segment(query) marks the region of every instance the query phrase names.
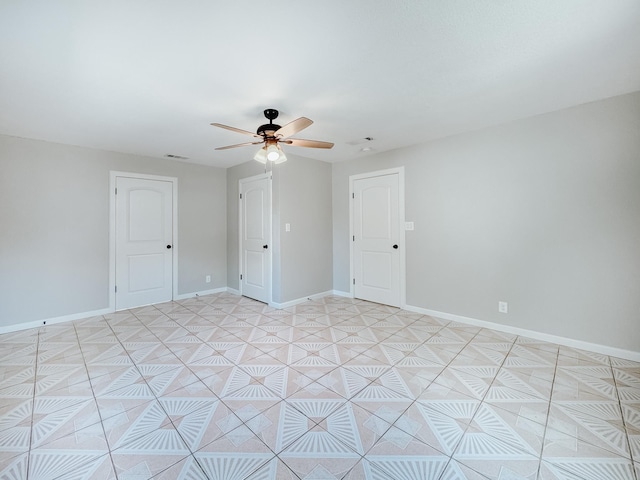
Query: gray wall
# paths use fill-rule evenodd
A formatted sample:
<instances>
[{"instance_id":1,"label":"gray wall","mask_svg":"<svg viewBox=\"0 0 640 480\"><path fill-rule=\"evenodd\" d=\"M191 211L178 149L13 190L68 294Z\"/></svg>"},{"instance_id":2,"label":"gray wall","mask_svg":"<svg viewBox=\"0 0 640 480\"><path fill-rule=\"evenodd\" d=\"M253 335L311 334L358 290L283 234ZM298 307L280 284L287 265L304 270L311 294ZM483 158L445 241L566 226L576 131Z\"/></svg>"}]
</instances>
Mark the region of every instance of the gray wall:
<instances>
[{"instance_id":1,"label":"gray wall","mask_svg":"<svg viewBox=\"0 0 640 480\"><path fill-rule=\"evenodd\" d=\"M634 93L412 147L333 165L334 289L349 292L349 218L348 175L405 165L406 185L406 221L415 221L415 231L407 233L407 304L420 307L630 350L640 351L640 93ZM497 314L497 301L509 301L509 314Z\"/></svg>"},{"instance_id":2,"label":"gray wall","mask_svg":"<svg viewBox=\"0 0 640 480\"><path fill-rule=\"evenodd\" d=\"M331 164L306 158L297 157L279 166L273 177L278 180L279 208L278 229L281 240L280 245L281 303L332 290L332 225ZM291 223L291 232L285 232L285 223Z\"/></svg>"},{"instance_id":3,"label":"gray wall","mask_svg":"<svg viewBox=\"0 0 640 480\"><path fill-rule=\"evenodd\" d=\"M109 183L111 170L178 177L178 293L183 294L226 286L226 170L160 159L123 154L0 135L0 222L3 232L0 236L0 326L12 325L38 320L108 308L109 238ZM212 283L205 283L206 274L212 275Z\"/></svg>"},{"instance_id":4,"label":"gray wall","mask_svg":"<svg viewBox=\"0 0 640 480\"><path fill-rule=\"evenodd\" d=\"M273 166L272 202L273 220L273 251L273 302L282 303L327 291L332 289L332 251L331 164L298 156L287 152L288 162ZM228 287L239 290L238 183L240 179L266 172L265 167L253 160L227 170L227 217ZM285 223L291 223L291 232L285 232Z\"/></svg>"}]
</instances>

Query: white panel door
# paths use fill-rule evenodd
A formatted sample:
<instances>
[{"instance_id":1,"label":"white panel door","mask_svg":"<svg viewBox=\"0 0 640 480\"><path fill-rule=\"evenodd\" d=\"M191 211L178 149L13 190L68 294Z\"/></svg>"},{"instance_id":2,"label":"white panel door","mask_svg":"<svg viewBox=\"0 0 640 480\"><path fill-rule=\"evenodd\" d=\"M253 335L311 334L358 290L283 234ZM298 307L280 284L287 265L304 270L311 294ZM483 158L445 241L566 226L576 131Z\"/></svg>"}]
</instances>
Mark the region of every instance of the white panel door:
<instances>
[{"instance_id":1,"label":"white panel door","mask_svg":"<svg viewBox=\"0 0 640 480\"><path fill-rule=\"evenodd\" d=\"M261 178L240 180L241 235L241 291L242 295L267 303L270 301L271 276L271 256L270 252L271 230L271 203L270 180L267 176Z\"/></svg>"},{"instance_id":2,"label":"white panel door","mask_svg":"<svg viewBox=\"0 0 640 480\"><path fill-rule=\"evenodd\" d=\"M393 306L400 306L400 257L399 178L398 173L355 180L353 184L353 233L354 297Z\"/></svg>"},{"instance_id":3,"label":"white panel door","mask_svg":"<svg viewBox=\"0 0 640 480\"><path fill-rule=\"evenodd\" d=\"M116 287L116 310L120 310L172 300L173 258L172 238L173 206L173 187L172 182L124 177L116 177L116 267L115 271Z\"/></svg>"}]
</instances>

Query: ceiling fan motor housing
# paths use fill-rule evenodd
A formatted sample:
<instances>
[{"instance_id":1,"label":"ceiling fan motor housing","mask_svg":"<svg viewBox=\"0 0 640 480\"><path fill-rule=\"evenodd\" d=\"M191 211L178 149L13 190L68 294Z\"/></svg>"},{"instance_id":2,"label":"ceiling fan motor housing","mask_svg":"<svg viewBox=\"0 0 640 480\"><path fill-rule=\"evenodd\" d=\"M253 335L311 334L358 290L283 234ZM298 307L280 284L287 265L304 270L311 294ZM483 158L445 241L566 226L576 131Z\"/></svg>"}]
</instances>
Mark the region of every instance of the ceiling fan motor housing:
<instances>
[{"instance_id":1,"label":"ceiling fan motor housing","mask_svg":"<svg viewBox=\"0 0 640 480\"><path fill-rule=\"evenodd\" d=\"M281 128L281 126L273 123L273 120L277 118L279 114L278 110L274 109L264 109L264 115L271 123L262 125L257 129L257 134L263 136L273 136L266 133L271 131L271 134Z\"/></svg>"},{"instance_id":2,"label":"ceiling fan motor housing","mask_svg":"<svg viewBox=\"0 0 640 480\"><path fill-rule=\"evenodd\" d=\"M274 132L281 128L281 126L276 124L270 123L269 124L265 124L260 126L257 130L257 134L263 136L272 136ZM266 132L270 132L271 135L270 135Z\"/></svg>"}]
</instances>

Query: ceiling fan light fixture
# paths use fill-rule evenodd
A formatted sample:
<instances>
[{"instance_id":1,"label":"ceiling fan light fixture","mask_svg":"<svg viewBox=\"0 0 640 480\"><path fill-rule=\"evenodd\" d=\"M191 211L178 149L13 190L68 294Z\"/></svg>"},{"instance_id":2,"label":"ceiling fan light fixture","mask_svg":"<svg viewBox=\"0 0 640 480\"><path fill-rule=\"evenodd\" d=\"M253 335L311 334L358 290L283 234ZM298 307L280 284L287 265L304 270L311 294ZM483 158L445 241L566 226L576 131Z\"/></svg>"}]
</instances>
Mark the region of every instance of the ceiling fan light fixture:
<instances>
[{"instance_id":1,"label":"ceiling fan light fixture","mask_svg":"<svg viewBox=\"0 0 640 480\"><path fill-rule=\"evenodd\" d=\"M278 149L280 150L278 159L274 161L274 164L279 164L284 162L287 161L287 158L282 149Z\"/></svg>"},{"instance_id":2,"label":"ceiling fan light fixture","mask_svg":"<svg viewBox=\"0 0 640 480\"><path fill-rule=\"evenodd\" d=\"M266 156L269 161L273 161L274 162L278 160L280 156L281 152L277 147L277 146L272 144L267 147L266 152Z\"/></svg>"},{"instance_id":3,"label":"ceiling fan light fixture","mask_svg":"<svg viewBox=\"0 0 640 480\"><path fill-rule=\"evenodd\" d=\"M263 164L266 164L267 160L267 152L265 147L264 147L260 149L259 149L257 153L255 154L254 159L255 160Z\"/></svg>"}]
</instances>

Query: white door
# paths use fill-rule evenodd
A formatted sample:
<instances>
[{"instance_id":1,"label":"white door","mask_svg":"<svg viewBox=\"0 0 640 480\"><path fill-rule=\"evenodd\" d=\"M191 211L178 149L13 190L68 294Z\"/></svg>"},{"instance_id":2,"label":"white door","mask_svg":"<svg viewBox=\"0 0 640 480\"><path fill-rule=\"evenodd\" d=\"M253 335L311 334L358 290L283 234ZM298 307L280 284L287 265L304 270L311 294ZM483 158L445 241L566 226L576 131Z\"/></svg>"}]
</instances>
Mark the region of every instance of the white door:
<instances>
[{"instance_id":1,"label":"white door","mask_svg":"<svg viewBox=\"0 0 640 480\"><path fill-rule=\"evenodd\" d=\"M400 245L399 178L398 173L353 180L353 243L354 297L393 306L401 306L400 286L400 249L404 245Z\"/></svg>"},{"instance_id":2,"label":"white door","mask_svg":"<svg viewBox=\"0 0 640 480\"><path fill-rule=\"evenodd\" d=\"M173 258L173 183L164 181L124 177L116 177L115 259L116 310L164 302L172 300Z\"/></svg>"},{"instance_id":3,"label":"white door","mask_svg":"<svg viewBox=\"0 0 640 480\"><path fill-rule=\"evenodd\" d=\"M240 204L241 270L241 291L242 295L267 303L270 301L271 278L271 197L270 178L267 174L257 177L240 180Z\"/></svg>"}]
</instances>

